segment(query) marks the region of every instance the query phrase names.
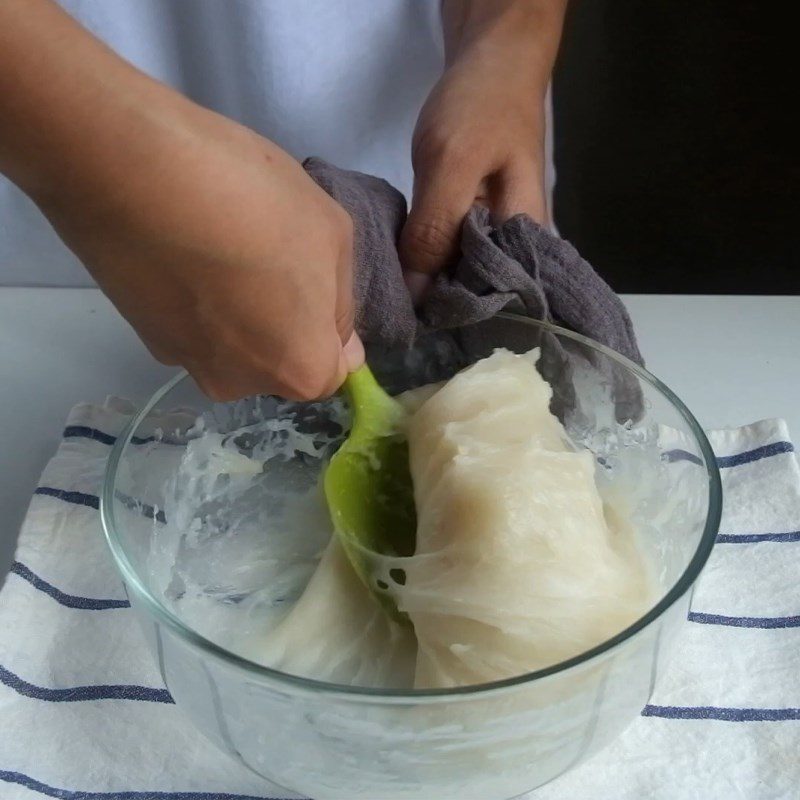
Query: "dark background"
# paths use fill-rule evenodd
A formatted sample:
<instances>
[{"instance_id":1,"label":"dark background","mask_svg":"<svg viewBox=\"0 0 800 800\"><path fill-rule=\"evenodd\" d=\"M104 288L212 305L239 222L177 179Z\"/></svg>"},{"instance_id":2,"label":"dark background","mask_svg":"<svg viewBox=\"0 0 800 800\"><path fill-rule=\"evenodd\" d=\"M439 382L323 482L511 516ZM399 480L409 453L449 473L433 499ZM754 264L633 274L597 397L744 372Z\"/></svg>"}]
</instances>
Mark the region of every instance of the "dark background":
<instances>
[{"instance_id":1,"label":"dark background","mask_svg":"<svg viewBox=\"0 0 800 800\"><path fill-rule=\"evenodd\" d=\"M618 291L694 293L800 293L797 131L798 79L800 75L800 46L792 23L797 9L788 3L727 0L572 0L554 80L556 170L558 177L553 211L561 235L570 240Z\"/></svg>"}]
</instances>

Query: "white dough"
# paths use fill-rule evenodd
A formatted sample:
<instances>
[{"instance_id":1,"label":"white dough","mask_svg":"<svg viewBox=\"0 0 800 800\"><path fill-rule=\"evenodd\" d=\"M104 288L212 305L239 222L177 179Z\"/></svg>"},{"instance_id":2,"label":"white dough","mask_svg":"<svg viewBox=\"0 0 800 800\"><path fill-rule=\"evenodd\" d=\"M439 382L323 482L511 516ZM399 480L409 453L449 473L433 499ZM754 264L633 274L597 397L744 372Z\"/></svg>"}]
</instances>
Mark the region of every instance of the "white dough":
<instances>
[{"instance_id":1,"label":"white dough","mask_svg":"<svg viewBox=\"0 0 800 800\"><path fill-rule=\"evenodd\" d=\"M415 630L393 623L355 574L337 541L333 538L303 595L280 625L267 636L260 660L283 671L338 683L387 688L436 688L482 683L527 673L579 654L622 631L646 611L651 602L651 585L630 528L617 523L609 527L595 482L593 454L575 450L558 420L549 411L551 389L534 368L538 350L524 357L501 349L437 387L425 386L401 398L409 412L408 433L418 524L415 556L402 559L377 559L384 579L393 566L405 570L405 584L392 587L398 607L409 615Z\"/></svg>"},{"instance_id":2,"label":"white dough","mask_svg":"<svg viewBox=\"0 0 800 800\"><path fill-rule=\"evenodd\" d=\"M259 656L261 662L284 672L334 683L380 688L408 688L413 681L416 647L413 632L391 620L375 598L356 575L337 539L333 536L303 594L286 617L267 637Z\"/></svg>"},{"instance_id":3,"label":"white dough","mask_svg":"<svg viewBox=\"0 0 800 800\"><path fill-rule=\"evenodd\" d=\"M407 583L397 589L398 604L413 620L418 646L415 687L427 688L474 684L505 678L542 668L576 655L620 632L645 612L651 599L646 571L629 530L608 528L595 482L593 454L575 451L558 421L548 410L552 390L535 369L535 358L500 350L455 376L412 415L408 430L418 523L415 557L403 561Z\"/></svg>"}]
</instances>

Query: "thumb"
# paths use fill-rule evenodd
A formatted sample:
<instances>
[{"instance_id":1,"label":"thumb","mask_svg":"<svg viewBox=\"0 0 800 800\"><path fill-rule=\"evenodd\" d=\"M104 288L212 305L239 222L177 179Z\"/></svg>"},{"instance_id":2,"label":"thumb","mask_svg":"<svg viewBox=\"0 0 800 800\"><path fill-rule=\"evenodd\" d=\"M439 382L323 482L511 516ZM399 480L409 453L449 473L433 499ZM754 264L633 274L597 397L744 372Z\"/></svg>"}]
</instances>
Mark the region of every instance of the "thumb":
<instances>
[{"instance_id":1,"label":"thumb","mask_svg":"<svg viewBox=\"0 0 800 800\"><path fill-rule=\"evenodd\" d=\"M340 384L347 375L360 367L365 362L365 355L363 343L354 328L355 314L354 285L354 266L352 233L350 233L345 248L338 261L337 266L336 307L335 311L336 321L336 328L340 343L339 365Z\"/></svg>"},{"instance_id":2,"label":"thumb","mask_svg":"<svg viewBox=\"0 0 800 800\"><path fill-rule=\"evenodd\" d=\"M462 222L474 201L477 187L474 180L461 171L443 169L441 163L419 171L415 178L411 210L400 237L399 252L406 283L415 301L419 301L435 275L454 261L457 255Z\"/></svg>"},{"instance_id":3,"label":"thumb","mask_svg":"<svg viewBox=\"0 0 800 800\"><path fill-rule=\"evenodd\" d=\"M365 360L365 352L363 344L357 333L353 331L348 339L344 344L341 351L340 360L346 374L352 373L364 364Z\"/></svg>"}]
</instances>

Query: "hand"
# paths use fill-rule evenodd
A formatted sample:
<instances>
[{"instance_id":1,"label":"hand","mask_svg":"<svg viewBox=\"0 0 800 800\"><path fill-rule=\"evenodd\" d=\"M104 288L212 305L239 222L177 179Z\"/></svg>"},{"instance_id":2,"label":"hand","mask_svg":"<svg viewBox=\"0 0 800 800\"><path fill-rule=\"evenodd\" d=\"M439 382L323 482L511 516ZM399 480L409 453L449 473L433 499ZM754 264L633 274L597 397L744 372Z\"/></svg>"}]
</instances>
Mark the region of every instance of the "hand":
<instances>
[{"instance_id":1,"label":"hand","mask_svg":"<svg viewBox=\"0 0 800 800\"><path fill-rule=\"evenodd\" d=\"M334 392L349 370L363 363L363 347L353 331L352 268L352 225L348 214L308 177L300 165L273 144L249 130L203 108L139 72L80 27L51 0L4 0L0 5L0 163L0 169L30 195L158 359L185 366L207 394L221 401L261 392L306 400Z\"/></svg>"},{"instance_id":2,"label":"hand","mask_svg":"<svg viewBox=\"0 0 800 800\"><path fill-rule=\"evenodd\" d=\"M144 130L122 143L112 160L40 199L41 206L64 241L76 253L155 356L164 363L184 365L207 394L215 400L231 400L256 392L276 393L289 398L309 399L333 393L350 370L363 362L363 350L353 331L352 278L352 227L349 215L309 178L299 164L275 146L250 131L181 99L177 115L171 107L165 113L169 121L156 132Z\"/></svg>"},{"instance_id":3,"label":"hand","mask_svg":"<svg viewBox=\"0 0 800 800\"><path fill-rule=\"evenodd\" d=\"M522 211L544 225L548 219L544 188L544 100L561 21L557 15L555 43L549 42L544 49L536 46L536 40L554 27L538 20L540 30L532 35L528 24L498 24L495 18L484 16L466 31L462 19L455 49L447 69L422 108L413 138L412 156L415 178L412 207L399 244L407 282L414 298L419 299L433 276L456 258L462 220L474 203L488 206L497 224ZM507 2L497 4L497 8L521 5Z\"/></svg>"}]
</instances>

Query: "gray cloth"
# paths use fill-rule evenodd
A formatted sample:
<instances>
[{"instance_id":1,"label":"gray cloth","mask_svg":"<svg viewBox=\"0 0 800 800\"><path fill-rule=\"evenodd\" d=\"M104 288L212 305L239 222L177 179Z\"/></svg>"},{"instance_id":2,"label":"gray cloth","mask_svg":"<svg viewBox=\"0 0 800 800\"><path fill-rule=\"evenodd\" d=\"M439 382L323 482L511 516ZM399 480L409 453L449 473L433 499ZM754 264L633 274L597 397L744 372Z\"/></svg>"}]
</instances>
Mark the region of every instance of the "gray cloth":
<instances>
[{"instance_id":1,"label":"gray cloth","mask_svg":"<svg viewBox=\"0 0 800 800\"><path fill-rule=\"evenodd\" d=\"M614 292L568 242L557 237L522 213L497 226L492 226L488 210L475 205L466 216L461 233L461 255L454 267L439 274L416 314L404 282L396 244L407 215L404 196L384 180L357 172L343 170L315 157L304 161L305 170L321 187L348 211L354 222L356 327L365 342L387 346L410 345L421 331L459 328L491 318L503 309L541 320L554 322L602 343L638 363L643 364L627 310ZM618 369L611 369L618 420L638 418L641 407L641 394L637 382ZM568 377L568 357L562 352L542 369L551 384L560 369L562 387L554 386L564 405L573 404Z\"/></svg>"}]
</instances>

